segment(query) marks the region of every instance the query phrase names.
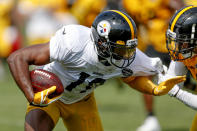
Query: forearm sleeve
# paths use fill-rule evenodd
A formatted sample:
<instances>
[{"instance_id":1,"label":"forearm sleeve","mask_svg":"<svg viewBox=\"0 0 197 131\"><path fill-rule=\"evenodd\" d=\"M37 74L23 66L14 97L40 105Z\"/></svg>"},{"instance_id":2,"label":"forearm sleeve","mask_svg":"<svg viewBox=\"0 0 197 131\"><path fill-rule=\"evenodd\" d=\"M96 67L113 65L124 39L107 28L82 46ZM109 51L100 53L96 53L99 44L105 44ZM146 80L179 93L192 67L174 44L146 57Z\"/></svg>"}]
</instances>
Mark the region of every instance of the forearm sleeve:
<instances>
[{"instance_id":1,"label":"forearm sleeve","mask_svg":"<svg viewBox=\"0 0 197 131\"><path fill-rule=\"evenodd\" d=\"M183 90L181 89L180 89L176 96L176 98L182 102L186 105L190 107L195 110L197 110L197 95L191 93Z\"/></svg>"}]
</instances>

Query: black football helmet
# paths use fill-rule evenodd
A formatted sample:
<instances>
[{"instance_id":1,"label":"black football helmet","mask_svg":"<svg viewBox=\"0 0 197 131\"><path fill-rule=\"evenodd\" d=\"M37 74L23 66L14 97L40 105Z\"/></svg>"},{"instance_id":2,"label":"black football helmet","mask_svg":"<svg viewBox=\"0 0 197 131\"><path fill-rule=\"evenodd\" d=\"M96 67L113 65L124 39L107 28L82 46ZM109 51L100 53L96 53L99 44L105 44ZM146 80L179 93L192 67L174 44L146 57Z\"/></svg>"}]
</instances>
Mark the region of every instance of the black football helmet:
<instances>
[{"instance_id":1,"label":"black football helmet","mask_svg":"<svg viewBox=\"0 0 197 131\"><path fill-rule=\"evenodd\" d=\"M173 60L177 61L181 61L192 57L197 55L197 6L189 5L191 6L188 6L184 7L177 11L170 21L168 29L166 33L166 45L170 55Z\"/></svg>"},{"instance_id":2,"label":"black football helmet","mask_svg":"<svg viewBox=\"0 0 197 131\"><path fill-rule=\"evenodd\" d=\"M108 10L99 14L95 19L92 25L91 30L92 30L91 35L94 42L96 46L97 52L99 56L105 59L110 63L120 68L124 68L130 65L134 59L135 58L137 42L137 29L135 24L131 17L124 13L120 11L116 10Z\"/></svg>"}]
</instances>

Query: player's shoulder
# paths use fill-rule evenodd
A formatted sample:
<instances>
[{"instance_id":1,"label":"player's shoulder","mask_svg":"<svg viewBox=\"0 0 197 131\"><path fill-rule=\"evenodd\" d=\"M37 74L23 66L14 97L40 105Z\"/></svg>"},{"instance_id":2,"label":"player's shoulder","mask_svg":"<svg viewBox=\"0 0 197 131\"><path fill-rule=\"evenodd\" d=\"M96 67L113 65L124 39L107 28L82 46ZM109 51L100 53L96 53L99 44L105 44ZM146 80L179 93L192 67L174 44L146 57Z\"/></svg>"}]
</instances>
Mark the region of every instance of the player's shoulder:
<instances>
[{"instance_id":1,"label":"player's shoulder","mask_svg":"<svg viewBox=\"0 0 197 131\"><path fill-rule=\"evenodd\" d=\"M63 32L62 33L69 35L74 35L76 37L86 36L87 35L88 36L90 32L90 28L87 27L82 25L72 24L71 25L67 25L62 27L61 29Z\"/></svg>"},{"instance_id":2,"label":"player's shoulder","mask_svg":"<svg viewBox=\"0 0 197 131\"><path fill-rule=\"evenodd\" d=\"M57 36L59 36L60 42L68 49L72 49L72 51L76 52L82 49L86 46L88 40L90 40L90 28L80 25L67 25L65 26L64 26L60 29L57 31Z\"/></svg>"},{"instance_id":3,"label":"player's shoulder","mask_svg":"<svg viewBox=\"0 0 197 131\"><path fill-rule=\"evenodd\" d=\"M153 74L158 73L163 71L163 65L161 59L158 57L150 57L148 56L144 53L138 49L136 51L136 56L132 64L130 65L133 66L134 69L139 72L143 72L143 74L140 73L140 75L147 74L145 75L150 74L150 75Z\"/></svg>"},{"instance_id":4,"label":"player's shoulder","mask_svg":"<svg viewBox=\"0 0 197 131\"><path fill-rule=\"evenodd\" d=\"M136 60L141 60L149 58L151 58L145 54L145 53L140 50L141 49L136 48Z\"/></svg>"},{"instance_id":5,"label":"player's shoulder","mask_svg":"<svg viewBox=\"0 0 197 131\"><path fill-rule=\"evenodd\" d=\"M156 63L161 63L162 65L162 62L160 58L158 57L151 57L147 55L143 52L141 50L137 49L136 54L136 62L137 60L140 64L147 65L145 64L150 65L156 65Z\"/></svg>"}]
</instances>

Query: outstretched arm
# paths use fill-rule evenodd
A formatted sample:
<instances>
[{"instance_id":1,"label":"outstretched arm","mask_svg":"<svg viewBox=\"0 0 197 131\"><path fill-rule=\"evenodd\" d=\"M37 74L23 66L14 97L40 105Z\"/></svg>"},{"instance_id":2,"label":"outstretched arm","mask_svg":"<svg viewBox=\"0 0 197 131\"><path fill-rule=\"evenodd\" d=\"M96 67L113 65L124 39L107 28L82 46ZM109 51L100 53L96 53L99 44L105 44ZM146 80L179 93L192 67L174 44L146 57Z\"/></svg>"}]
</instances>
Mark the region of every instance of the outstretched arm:
<instances>
[{"instance_id":1,"label":"outstretched arm","mask_svg":"<svg viewBox=\"0 0 197 131\"><path fill-rule=\"evenodd\" d=\"M195 94L193 94L187 91L180 89L179 86L176 85L176 86L171 89L168 93L169 95L177 99L182 102L186 105L190 107L195 110L197 110L197 95Z\"/></svg>"},{"instance_id":2,"label":"outstretched arm","mask_svg":"<svg viewBox=\"0 0 197 131\"><path fill-rule=\"evenodd\" d=\"M122 78L122 80L132 88L133 88L143 93L149 94L152 95L154 87L156 87L156 85L152 83L152 82L148 77L144 76L139 76L141 77L132 77Z\"/></svg>"},{"instance_id":3,"label":"outstretched arm","mask_svg":"<svg viewBox=\"0 0 197 131\"><path fill-rule=\"evenodd\" d=\"M9 56L7 60L10 70L17 84L24 94L27 99L30 103L34 100L34 94L31 83L29 73L29 65L43 65L49 63L50 60L49 55L49 43L45 43L47 44L41 44L27 47L16 51Z\"/></svg>"},{"instance_id":4,"label":"outstretched arm","mask_svg":"<svg viewBox=\"0 0 197 131\"><path fill-rule=\"evenodd\" d=\"M123 78L123 81L129 85L131 87L143 93L150 94L150 95L154 95L158 96L167 94L174 86L175 85L186 80L186 76L177 76L173 78L167 79L167 80L162 82L158 85L156 85L148 78L150 77L144 76L140 76L138 77L132 78L134 77Z\"/></svg>"},{"instance_id":5,"label":"outstretched arm","mask_svg":"<svg viewBox=\"0 0 197 131\"><path fill-rule=\"evenodd\" d=\"M185 90L182 90L180 86L181 85L176 85L168 92L168 96L169 94L170 96L175 98L182 102L186 105L190 107L195 110L197 110L197 95L195 94L193 94ZM186 74L187 70L183 63L179 62L171 61L167 74L165 74L160 81L166 80L167 78L171 78L175 76L176 75L181 75Z\"/></svg>"}]
</instances>

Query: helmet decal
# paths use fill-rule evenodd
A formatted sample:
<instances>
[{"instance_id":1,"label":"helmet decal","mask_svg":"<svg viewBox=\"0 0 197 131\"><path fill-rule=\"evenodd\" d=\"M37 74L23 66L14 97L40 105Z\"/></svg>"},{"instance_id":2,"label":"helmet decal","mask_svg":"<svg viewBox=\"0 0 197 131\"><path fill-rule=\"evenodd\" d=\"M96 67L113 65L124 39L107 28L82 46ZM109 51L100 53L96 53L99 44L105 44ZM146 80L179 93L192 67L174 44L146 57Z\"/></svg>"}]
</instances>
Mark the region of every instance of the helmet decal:
<instances>
[{"instance_id":1,"label":"helmet decal","mask_svg":"<svg viewBox=\"0 0 197 131\"><path fill-rule=\"evenodd\" d=\"M107 37L108 37L108 35L110 31L111 27L109 22L105 20L104 20L100 22L99 23L97 26L97 32L98 32L100 36Z\"/></svg>"}]
</instances>

